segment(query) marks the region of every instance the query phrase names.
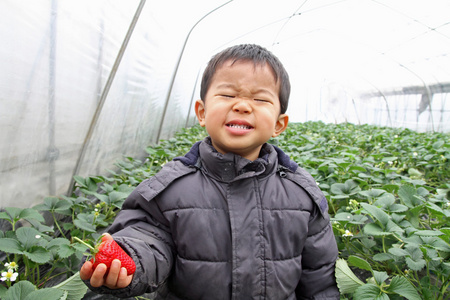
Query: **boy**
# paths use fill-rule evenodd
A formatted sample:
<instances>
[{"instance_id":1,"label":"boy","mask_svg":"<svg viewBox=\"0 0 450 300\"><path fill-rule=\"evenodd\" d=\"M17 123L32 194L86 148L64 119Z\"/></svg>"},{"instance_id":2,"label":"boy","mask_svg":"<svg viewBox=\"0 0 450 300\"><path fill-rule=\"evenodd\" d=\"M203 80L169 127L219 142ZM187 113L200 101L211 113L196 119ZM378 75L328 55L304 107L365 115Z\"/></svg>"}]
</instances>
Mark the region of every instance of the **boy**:
<instances>
[{"instance_id":1,"label":"boy","mask_svg":"<svg viewBox=\"0 0 450 300\"><path fill-rule=\"evenodd\" d=\"M115 239L136 262L136 272L129 276L116 259L106 275L106 266L101 264L93 271L91 262L86 262L80 270L80 277L96 292L113 294L119 297L128 297L156 291L159 299L340 299L334 276L334 267L338 252L327 212L327 201L310 175L287 157L281 150L266 143L269 139L282 133L288 125L287 107L290 90L289 78L283 66L273 54L258 45L239 45L226 49L212 58L204 73L201 86L201 100L196 101L195 110L200 125L206 127L209 137L195 144L189 153L166 164L159 173L141 183L128 198L109 231L112 235L105 235L103 239Z\"/></svg>"}]
</instances>

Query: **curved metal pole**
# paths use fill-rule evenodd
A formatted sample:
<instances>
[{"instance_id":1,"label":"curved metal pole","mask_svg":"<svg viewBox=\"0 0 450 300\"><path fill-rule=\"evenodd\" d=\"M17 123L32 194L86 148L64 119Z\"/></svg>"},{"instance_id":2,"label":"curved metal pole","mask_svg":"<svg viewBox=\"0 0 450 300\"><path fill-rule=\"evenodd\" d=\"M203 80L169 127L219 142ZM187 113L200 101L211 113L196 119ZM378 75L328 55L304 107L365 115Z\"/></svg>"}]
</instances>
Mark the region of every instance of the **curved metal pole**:
<instances>
[{"instance_id":1,"label":"curved metal pole","mask_svg":"<svg viewBox=\"0 0 450 300\"><path fill-rule=\"evenodd\" d=\"M390 113L390 108L386 97L382 91L376 86L371 82L365 78L363 78L367 83L377 90L379 94L383 99L385 102L386 107L388 116L388 119L392 128L393 125Z\"/></svg>"},{"instance_id":2,"label":"curved metal pole","mask_svg":"<svg viewBox=\"0 0 450 300\"><path fill-rule=\"evenodd\" d=\"M194 99L195 93L199 78L200 78L200 68L197 74L193 90L192 92L190 104L186 120L185 124L185 128L187 128L189 125L188 126L190 115L194 101Z\"/></svg>"},{"instance_id":3,"label":"curved metal pole","mask_svg":"<svg viewBox=\"0 0 450 300\"><path fill-rule=\"evenodd\" d=\"M417 77L422 83L424 87L429 100L428 107L429 107L430 119L431 119L432 131L435 132L434 125L434 120L432 114L432 110L431 105L433 93L431 91L429 87L421 77L413 71L407 67L400 63L398 63L399 65Z\"/></svg>"},{"instance_id":4,"label":"curved metal pole","mask_svg":"<svg viewBox=\"0 0 450 300\"><path fill-rule=\"evenodd\" d=\"M46 155L49 165L49 194L54 195L56 191L56 180L55 176L56 172L55 162L59 155L59 151L56 146L55 137L56 126L55 101L55 90L56 72L55 59L56 55L57 9L57 1L53 0L52 3L50 25L49 64L49 83L48 94L49 98L48 107L48 124L49 130L48 134L49 142Z\"/></svg>"},{"instance_id":5,"label":"curved metal pole","mask_svg":"<svg viewBox=\"0 0 450 300\"><path fill-rule=\"evenodd\" d=\"M175 68L170 84L168 93L166 97L165 104L162 115L160 124L157 135L156 142L158 143L160 139L163 125L168 106L169 101L172 93L173 87L178 70L185 49L190 36L194 28L204 19L209 15L219 9L233 1L234 0L229 0L229 1L217 7L206 14L195 23L191 28L187 35L185 40Z\"/></svg>"},{"instance_id":6,"label":"curved metal pole","mask_svg":"<svg viewBox=\"0 0 450 300\"><path fill-rule=\"evenodd\" d=\"M74 176L78 174L88 146L100 115L107 96L120 64L122 58L137 22L142 11L146 0L141 0L133 18L117 56L104 88L98 104L94 115L91 121L89 129L87 133L74 170L73 173L67 194L69 196L72 194L74 185Z\"/></svg>"}]
</instances>

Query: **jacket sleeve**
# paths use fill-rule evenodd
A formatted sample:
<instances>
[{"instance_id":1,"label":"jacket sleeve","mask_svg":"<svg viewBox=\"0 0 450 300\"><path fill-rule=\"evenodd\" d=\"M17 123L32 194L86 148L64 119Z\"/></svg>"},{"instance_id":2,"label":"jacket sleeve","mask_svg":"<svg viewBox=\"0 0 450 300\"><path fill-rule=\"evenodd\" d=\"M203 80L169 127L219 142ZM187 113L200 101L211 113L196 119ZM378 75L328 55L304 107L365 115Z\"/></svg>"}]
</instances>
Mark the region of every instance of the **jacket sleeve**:
<instances>
[{"instance_id":1,"label":"jacket sleeve","mask_svg":"<svg viewBox=\"0 0 450 300\"><path fill-rule=\"evenodd\" d=\"M167 222L159 209L156 201L152 200L148 201L135 189L130 195L124 203L122 208L109 230L115 240L131 257L137 266L131 283L127 288L113 290L104 286L97 288L92 287L87 280L85 282L92 291L102 294L113 294L117 297L122 298L131 297L153 292L161 285L163 284L169 275L173 262L173 243Z\"/></svg>"},{"instance_id":2,"label":"jacket sleeve","mask_svg":"<svg viewBox=\"0 0 450 300\"><path fill-rule=\"evenodd\" d=\"M308 234L302 254L302 275L296 290L296 295L297 299L324 300L339 300L340 296L335 277L335 263L338 257L338 249L328 213L327 201L321 190L317 186L315 180L304 170L299 168L298 173L301 174L301 185L309 194L314 205L309 219Z\"/></svg>"},{"instance_id":3,"label":"jacket sleeve","mask_svg":"<svg viewBox=\"0 0 450 300\"><path fill-rule=\"evenodd\" d=\"M338 250L332 228L329 220L324 219L319 212L310 222L309 232L303 252L302 261L302 268L303 270L301 279L297 286L296 293L297 299L332 300L340 300L340 295L335 278L335 263L338 256Z\"/></svg>"}]
</instances>

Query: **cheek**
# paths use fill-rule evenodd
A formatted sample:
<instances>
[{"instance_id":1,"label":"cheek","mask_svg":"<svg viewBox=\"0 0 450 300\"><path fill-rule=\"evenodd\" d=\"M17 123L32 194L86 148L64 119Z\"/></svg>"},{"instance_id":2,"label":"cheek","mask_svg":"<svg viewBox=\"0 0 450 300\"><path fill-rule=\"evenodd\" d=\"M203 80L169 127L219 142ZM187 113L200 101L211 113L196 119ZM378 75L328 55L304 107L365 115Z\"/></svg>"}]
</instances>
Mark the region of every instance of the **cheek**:
<instances>
[{"instance_id":1,"label":"cheek","mask_svg":"<svg viewBox=\"0 0 450 300\"><path fill-rule=\"evenodd\" d=\"M206 107L205 112L206 119L211 122L218 121L217 119L222 119L225 117L227 110L227 109L226 105L221 104L223 105L216 103L218 104L211 105Z\"/></svg>"}]
</instances>

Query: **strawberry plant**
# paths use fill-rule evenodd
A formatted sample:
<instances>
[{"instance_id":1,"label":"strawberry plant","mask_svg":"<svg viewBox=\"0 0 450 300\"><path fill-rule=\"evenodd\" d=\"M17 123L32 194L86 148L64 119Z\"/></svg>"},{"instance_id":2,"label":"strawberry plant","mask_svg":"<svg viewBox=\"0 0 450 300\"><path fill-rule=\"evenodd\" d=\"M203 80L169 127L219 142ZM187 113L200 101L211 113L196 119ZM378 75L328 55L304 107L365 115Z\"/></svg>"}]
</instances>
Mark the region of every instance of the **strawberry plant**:
<instances>
[{"instance_id":1,"label":"strawberry plant","mask_svg":"<svg viewBox=\"0 0 450 300\"><path fill-rule=\"evenodd\" d=\"M450 226L450 135L446 133L419 133L407 129L348 124L326 124L322 122L291 123L285 133L269 142L281 147L288 155L311 174L326 196L334 232L339 249L339 259L336 266L336 277L343 299L410 299L439 300L450 299ZM126 197L140 182L158 172L164 164L176 156L184 155L194 143L206 136L205 130L198 126L179 131L173 138L148 147L144 158L123 157L106 176L75 177L74 193L70 196L48 197L35 207L24 209L9 207L0 212L0 218L9 224L9 229L0 232L0 299L24 299L28 294L29 298L62 299L61 293L68 295L66 299L81 299L87 290L77 273L80 260L87 247L75 240L80 239L93 245L114 219Z\"/></svg>"},{"instance_id":2,"label":"strawberry plant","mask_svg":"<svg viewBox=\"0 0 450 300\"><path fill-rule=\"evenodd\" d=\"M325 124L318 121L299 124L291 124L285 134L273 141L311 173L327 197L335 235L340 251L340 257L336 270L337 281L344 299L449 299L450 271L450 230L449 226L450 212L449 202L450 152L449 133L418 133L407 129L383 128L368 125L338 124Z\"/></svg>"},{"instance_id":3,"label":"strawberry plant","mask_svg":"<svg viewBox=\"0 0 450 300\"><path fill-rule=\"evenodd\" d=\"M71 196L46 197L42 203L31 208L22 209L13 207L6 207L0 214L0 218L9 224L9 229L0 232L0 259L3 263L0 267L0 298L8 300L35 299L81 299L87 291L87 286L79 279L78 270L83 254L87 248L84 244L76 242L77 239L94 243L105 229L112 223L124 200L141 181L151 176L161 169L162 165L176 156L183 155L188 151L194 142L203 138L206 134L202 128L196 127L190 129L182 130L173 138L161 142L146 149L147 155L143 160L126 156L115 164L115 170L108 170L110 176L91 176L87 177L75 176L74 192Z\"/></svg>"}]
</instances>

